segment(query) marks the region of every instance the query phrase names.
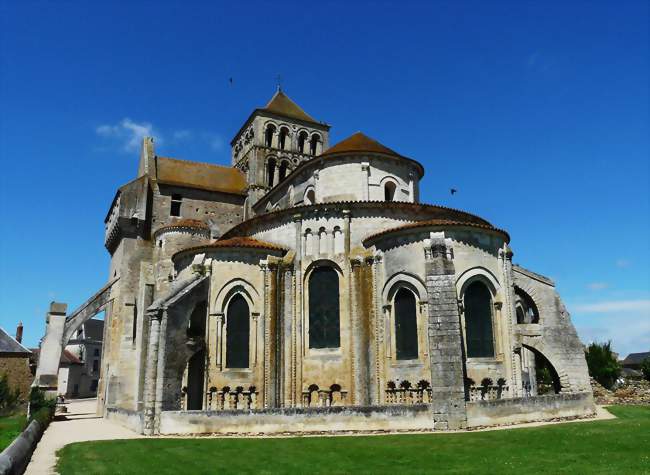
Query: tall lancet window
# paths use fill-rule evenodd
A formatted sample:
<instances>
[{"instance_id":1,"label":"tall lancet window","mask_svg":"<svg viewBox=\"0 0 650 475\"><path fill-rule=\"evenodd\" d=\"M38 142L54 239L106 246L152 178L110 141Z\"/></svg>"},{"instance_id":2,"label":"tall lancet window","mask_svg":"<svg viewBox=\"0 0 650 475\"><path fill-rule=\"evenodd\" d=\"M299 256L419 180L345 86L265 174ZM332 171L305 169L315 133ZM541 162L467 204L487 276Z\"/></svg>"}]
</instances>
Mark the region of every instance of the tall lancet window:
<instances>
[{"instance_id":1,"label":"tall lancet window","mask_svg":"<svg viewBox=\"0 0 650 475\"><path fill-rule=\"evenodd\" d=\"M494 348L492 318L492 297L489 289L481 281L475 281L468 286L465 292L464 299L464 304L466 335L467 357L494 357Z\"/></svg>"},{"instance_id":2,"label":"tall lancet window","mask_svg":"<svg viewBox=\"0 0 650 475\"><path fill-rule=\"evenodd\" d=\"M309 279L309 348L340 348L340 317L339 294L339 280L338 273L330 267L318 267L312 273Z\"/></svg>"},{"instance_id":3,"label":"tall lancet window","mask_svg":"<svg viewBox=\"0 0 650 475\"><path fill-rule=\"evenodd\" d=\"M249 307L246 301L242 296L238 294L232 298L228 306L226 316L226 368L249 368L249 345L250 323Z\"/></svg>"},{"instance_id":4,"label":"tall lancet window","mask_svg":"<svg viewBox=\"0 0 650 475\"><path fill-rule=\"evenodd\" d=\"M401 288L396 294L394 299L395 317L395 329L396 357L398 360L403 359L418 359L418 343L417 324L416 301L414 294L409 290L405 288Z\"/></svg>"}]
</instances>

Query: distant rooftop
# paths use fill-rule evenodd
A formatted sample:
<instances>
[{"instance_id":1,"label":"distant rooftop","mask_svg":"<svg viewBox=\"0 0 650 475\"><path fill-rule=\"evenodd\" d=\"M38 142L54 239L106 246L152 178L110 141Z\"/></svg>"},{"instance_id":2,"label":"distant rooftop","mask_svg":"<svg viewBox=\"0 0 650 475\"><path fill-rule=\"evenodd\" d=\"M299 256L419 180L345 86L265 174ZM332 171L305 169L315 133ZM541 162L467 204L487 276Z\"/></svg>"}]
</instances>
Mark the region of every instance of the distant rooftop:
<instances>
[{"instance_id":1,"label":"distant rooftop","mask_svg":"<svg viewBox=\"0 0 650 475\"><path fill-rule=\"evenodd\" d=\"M642 352L638 353L632 353L627 356L622 362L622 366L637 366L641 364L646 358L650 358L650 352Z\"/></svg>"},{"instance_id":2,"label":"distant rooftop","mask_svg":"<svg viewBox=\"0 0 650 475\"><path fill-rule=\"evenodd\" d=\"M17 341L3 329L0 326L0 354L25 354L27 355L31 353L30 350L25 347Z\"/></svg>"}]
</instances>

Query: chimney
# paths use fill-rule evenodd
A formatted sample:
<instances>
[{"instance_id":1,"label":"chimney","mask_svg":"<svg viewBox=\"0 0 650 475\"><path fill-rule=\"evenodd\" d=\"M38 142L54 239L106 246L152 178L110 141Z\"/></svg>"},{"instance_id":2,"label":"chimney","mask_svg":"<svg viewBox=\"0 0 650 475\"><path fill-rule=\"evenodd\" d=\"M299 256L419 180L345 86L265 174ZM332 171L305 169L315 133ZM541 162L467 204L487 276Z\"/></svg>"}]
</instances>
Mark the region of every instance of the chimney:
<instances>
[{"instance_id":1,"label":"chimney","mask_svg":"<svg viewBox=\"0 0 650 475\"><path fill-rule=\"evenodd\" d=\"M18 343L22 343L23 331L23 325L20 321L16 329L16 334L15 338Z\"/></svg>"}]
</instances>

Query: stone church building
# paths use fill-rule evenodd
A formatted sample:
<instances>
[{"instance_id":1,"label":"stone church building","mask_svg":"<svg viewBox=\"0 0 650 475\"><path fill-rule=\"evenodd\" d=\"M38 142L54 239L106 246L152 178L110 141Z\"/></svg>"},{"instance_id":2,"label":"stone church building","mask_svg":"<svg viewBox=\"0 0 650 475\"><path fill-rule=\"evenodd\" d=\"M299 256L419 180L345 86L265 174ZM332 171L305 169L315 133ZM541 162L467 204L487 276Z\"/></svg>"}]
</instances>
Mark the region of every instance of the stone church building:
<instances>
[{"instance_id":1,"label":"stone church building","mask_svg":"<svg viewBox=\"0 0 650 475\"><path fill-rule=\"evenodd\" d=\"M231 167L157 156L152 138L144 139L136 178L119 188L105 218L105 245L111 256L103 356L98 393L101 413L146 434L342 430L443 430L592 414L593 403L582 345L552 280L514 264L509 233L468 212L420 202L420 185L435 186L420 163L359 132L330 147L328 125L310 116L279 89L266 106L254 110L233 138ZM541 389L535 370L544 366L553 379Z\"/></svg>"}]
</instances>

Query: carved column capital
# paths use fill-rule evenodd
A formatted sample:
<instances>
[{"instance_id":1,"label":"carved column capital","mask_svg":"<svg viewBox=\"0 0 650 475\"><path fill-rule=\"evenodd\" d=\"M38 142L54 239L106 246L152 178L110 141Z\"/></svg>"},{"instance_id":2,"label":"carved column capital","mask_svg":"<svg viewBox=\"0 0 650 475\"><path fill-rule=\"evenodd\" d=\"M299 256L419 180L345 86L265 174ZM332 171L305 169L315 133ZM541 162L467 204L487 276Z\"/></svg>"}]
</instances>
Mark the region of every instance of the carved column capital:
<instances>
[{"instance_id":1,"label":"carved column capital","mask_svg":"<svg viewBox=\"0 0 650 475\"><path fill-rule=\"evenodd\" d=\"M354 269L360 267L362 264L362 259L359 257L354 257L350 259L350 261L351 267Z\"/></svg>"}]
</instances>

